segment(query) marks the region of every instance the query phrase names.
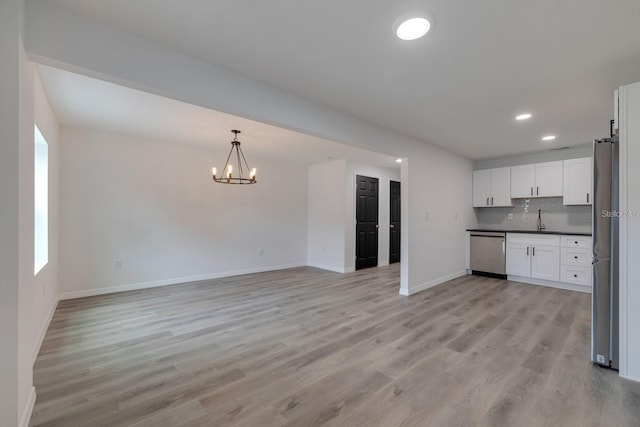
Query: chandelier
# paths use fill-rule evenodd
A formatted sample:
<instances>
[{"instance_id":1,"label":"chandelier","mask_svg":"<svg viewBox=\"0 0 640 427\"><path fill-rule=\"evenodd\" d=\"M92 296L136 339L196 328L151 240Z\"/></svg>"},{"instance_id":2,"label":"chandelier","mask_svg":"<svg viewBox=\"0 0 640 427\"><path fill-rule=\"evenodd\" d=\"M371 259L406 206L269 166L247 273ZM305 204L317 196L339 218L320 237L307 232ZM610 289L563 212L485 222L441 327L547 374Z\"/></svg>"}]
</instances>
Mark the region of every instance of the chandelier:
<instances>
[{"instance_id":1,"label":"chandelier","mask_svg":"<svg viewBox=\"0 0 640 427\"><path fill-rule=\"evenodd\" d=\"M218 183L229 184L256 184L256 168L250 169L240 146L241 142L237 138L241 131L239 130L232 130L230 131L235 134L234 138L231 142L232 147L222 171L222 175L218 177L216 167L212 167L212 172L213 180ZM234 163L236 167L234 169Z\"/></svg>"}]
</instances>

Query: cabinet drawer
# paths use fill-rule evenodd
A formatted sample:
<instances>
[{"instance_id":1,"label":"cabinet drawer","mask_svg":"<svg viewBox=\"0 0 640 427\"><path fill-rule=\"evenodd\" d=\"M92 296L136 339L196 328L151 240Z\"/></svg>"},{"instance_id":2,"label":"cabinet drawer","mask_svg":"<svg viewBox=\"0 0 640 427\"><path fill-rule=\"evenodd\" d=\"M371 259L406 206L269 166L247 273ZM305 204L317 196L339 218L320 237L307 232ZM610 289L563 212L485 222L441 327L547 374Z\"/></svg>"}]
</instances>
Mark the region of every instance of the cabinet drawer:
<instances>
[{"instance_id":1,"label":"cabinet drawer","mask_svg":"<svg viewBox=\"0 0 640 427\"><path fill-rule=\"evenodd\" d=\"M550 235L515 233L507 233L507 243L524 244L534 246L543 246L560 247L560 236L556 235Z\"/></svg>"},{"instance_id":2,"label":"cabinet drawer","mask_svg":"<svg viewBox=\"0 0 640 427\"><path fill-rule=\"evenodd\" d=\"M591 237L585 236L561 236L561 246L568 248L588 248L586 249L592 248L592 241Z\"/></svg>"},{"instance_id":3,"label":"cabinet drawer","mask_svg":"<svg viewBox=\"0 0 640 427\"><path fill-rule=\"evenodd\" d=\"M592 260L592 255L590 249L578 248L561 248L561 263L567 265L571 266L590 267Z\"/></svg>"},{"instance_id":4,"label":"cabinet drawer","mask_svg":"<svg viewBox=\"0 0 640 427\"><path fill-rule=\"evenodd\" d=\"M561 274L560 281L562 282L575 284L587 286L591 286L592 275L592 271L590 267L578 267L562 265L561 268Z\"/></svg>"}]
</instances>

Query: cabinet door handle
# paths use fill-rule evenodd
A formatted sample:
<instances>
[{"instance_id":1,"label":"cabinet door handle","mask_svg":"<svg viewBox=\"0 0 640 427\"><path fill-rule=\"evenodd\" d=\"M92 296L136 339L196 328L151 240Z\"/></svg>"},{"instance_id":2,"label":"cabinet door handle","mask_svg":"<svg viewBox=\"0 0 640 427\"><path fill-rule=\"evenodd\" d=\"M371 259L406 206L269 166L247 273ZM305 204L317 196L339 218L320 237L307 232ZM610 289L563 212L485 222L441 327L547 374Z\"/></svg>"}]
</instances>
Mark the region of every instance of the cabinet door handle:
<instances>
[{"instance_id":1,"label":"cabinet door handle","mask_svg":"<svg viewBox=\"0 0 640 427\"><path fill-rule=\"evenodd\" d=\"M587 193L586 196L586 202L589 203L589 193Z\"/></svg>"},{"instance_id":2,"label":"cabinet door handle","mask_svg":"<svg viewBox=\"0 0 640 427\"><path fill-rule=\"evenodd\" d=\"M494 203L494 199L495 198L491 197L491 204L493 207Z\"/></svg>"},{"instance_id":3,"label":"cabinet door handle","mask_svg":"<svg viewBox=\"0 0 640 427\"><path fill-rule=\"evenodd\" d=\"M577 278L579 276L576 274L574 274L574 278Z\"/></svg>"},{"instance_id":4,"label":"cabinet door handle","mask_svg":"<svg viewBox=\"0 0 640 427\"><path fill-rule=\"evenodd\" d=\"M575 259L578 259L578 256L574 256Z\"/></svg>"},{"instance_id":5,"label":"cabinet door handle","mask_svg":"<svg viewBox=\"0 0 640 427\"><path fill-rule=\"evenodd\" d=\"M535 247L532 247L532 256L535 256Z\"/></svg>"},{"instance_id":6,"label":"cabinet door handle","mask_svg":"<svg viewBox=\"0 0 640 427\"><path fill-rule=\"evenodd\" d=\"M526 251L526 255L529 256L529 246L527 246Z\"/></svg>"},{"instance_id":7,"label":"cabinet door handle","mask_svg":"<svg viewBox=\"0 0 640 427\"><path fill-rule=\"evenodd\" d=\"M488 206L489 204L489 197L487 197L486 205Z\"/></svg>"},{"instance_id":8,"label":"cabinet door handle","mask_svg":"<svg viewBox=\"0 0 640 427\"><path fill-rule=\"evenodd\" d=\"M533 196L533 187L531 187L531 196Z\"/></svg>"},{"instance_id":9,"label":"cabinet door handle","mask_svg":"<svg viewBox=\"0 0 640 427\"><path fill-rule=\"evenodd\" d=\"M539 187L536 187L536 195L539 195Z\"/></svg>"}]
</instances>

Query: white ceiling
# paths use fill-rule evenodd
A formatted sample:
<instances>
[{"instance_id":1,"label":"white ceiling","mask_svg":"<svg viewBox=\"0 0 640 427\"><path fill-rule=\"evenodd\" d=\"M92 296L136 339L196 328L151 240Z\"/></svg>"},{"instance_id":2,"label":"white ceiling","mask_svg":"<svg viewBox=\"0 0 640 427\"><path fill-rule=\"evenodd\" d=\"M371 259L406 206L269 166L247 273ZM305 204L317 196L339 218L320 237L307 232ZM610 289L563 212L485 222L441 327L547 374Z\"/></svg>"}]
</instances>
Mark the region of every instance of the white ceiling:
<instances>
[{"instance_id":1,"label":"white ceiling","mask_svg":"<svg viewBox=\"0 0 640 427\"><path fill-rule=\"evenodd\" d=\"M251 2L224 0L50 0L59 5L242 74L410 136L437 144L474 159L495 157L583 143L607 134L613 107L613 90L620 85L640 80L640 0L490 0L478 1L348 0L266 0ZM393 22L409 11L422 11L434 19L431 33L418 41L404 42L394 37ZM528 122L514 122L513 117L522 111L535 114ZM559 136L553 143L542 144L539 138L550 133Z\"/></svg>"},{"instance_id":2,"label":"white ceiling","mask_svg":"<svg viewBox=\"0 0 640 427\"><path fill-rule=\"evenodd\" d=\"M63 124L175 142L228 150L233 136L231 128L243 131L239 137L246 155L271 158L307 165L320 163L335 159L344 158L363 163L393 168L398 168L395 158L238 117L88 77L38 64L38 73L58 119Z\"/></svg>"}]
</instances>

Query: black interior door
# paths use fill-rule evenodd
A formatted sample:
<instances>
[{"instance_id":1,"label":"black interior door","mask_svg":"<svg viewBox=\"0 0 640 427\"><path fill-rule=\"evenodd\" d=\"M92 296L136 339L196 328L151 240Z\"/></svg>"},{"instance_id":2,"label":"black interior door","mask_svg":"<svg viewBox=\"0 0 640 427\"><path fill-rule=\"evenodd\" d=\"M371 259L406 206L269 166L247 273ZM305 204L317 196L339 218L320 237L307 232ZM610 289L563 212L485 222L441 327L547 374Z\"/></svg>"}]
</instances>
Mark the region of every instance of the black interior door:
<instances>
[{"instance_id":1,"label":"black interior door","mask_svg":"<svg viewBox=\"0 0 640 427\"><path fill-rule=\"evenodd\" d=\"M389 263L400 262L400 186L400 182L390 181L390 218Z\"/></svg>"},{"instance_id":2,"label":"black interior door","mask_svg":"<svg viewBox=\"0 0 640 427\"><path fill-rule=\"evenodd\" d=\"M365 268L378 266L378 179L374 178L356 175L356 264L355 266L356 270Z\"/></svg>"}]
</instances>

